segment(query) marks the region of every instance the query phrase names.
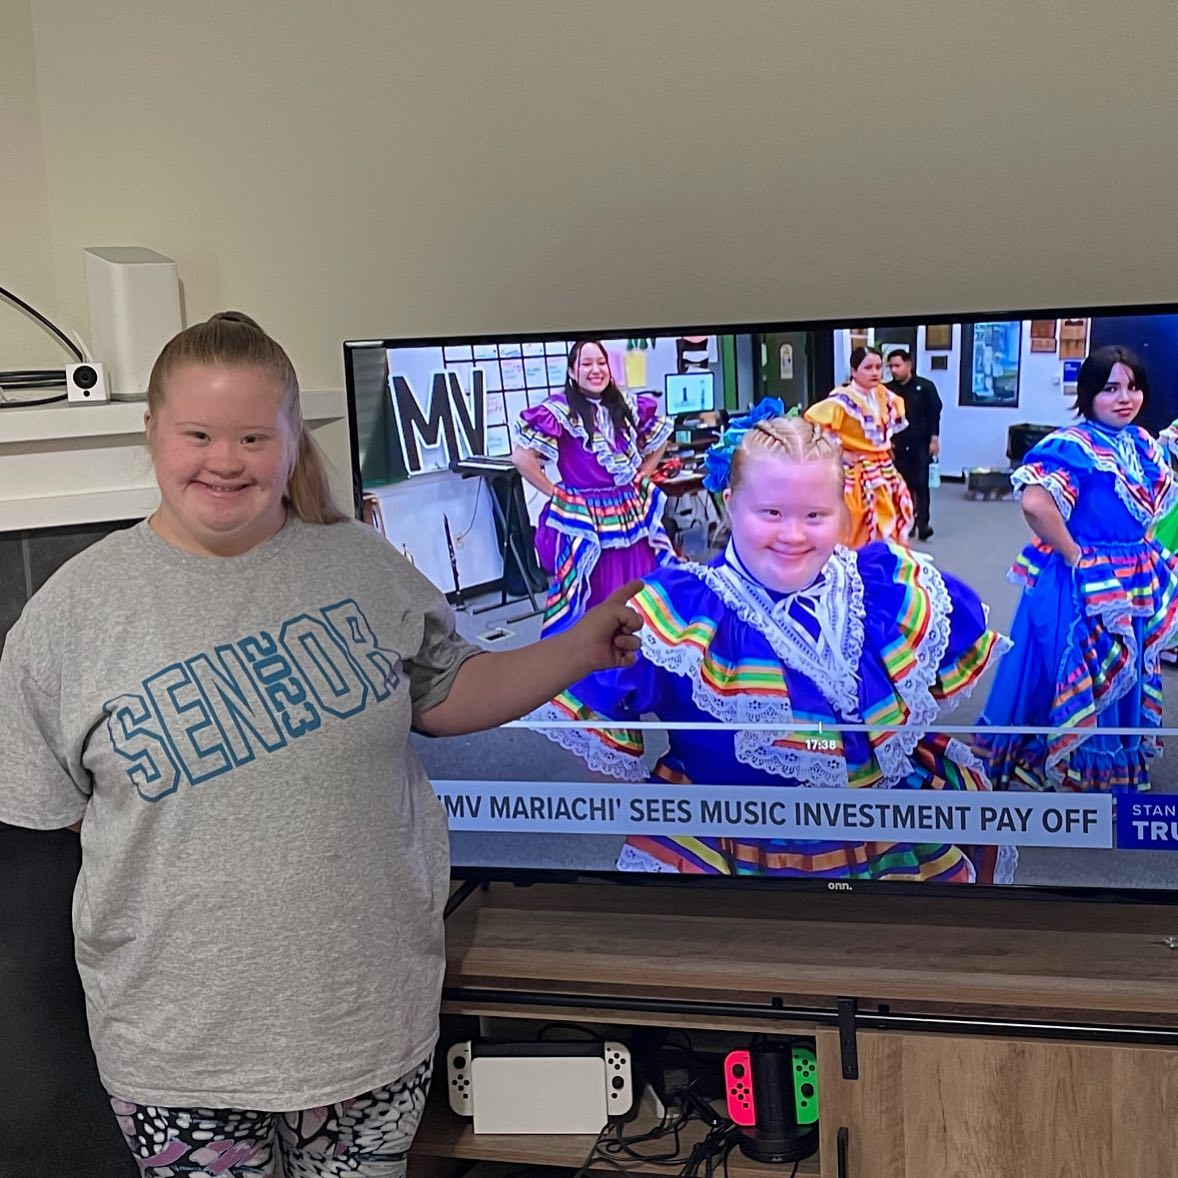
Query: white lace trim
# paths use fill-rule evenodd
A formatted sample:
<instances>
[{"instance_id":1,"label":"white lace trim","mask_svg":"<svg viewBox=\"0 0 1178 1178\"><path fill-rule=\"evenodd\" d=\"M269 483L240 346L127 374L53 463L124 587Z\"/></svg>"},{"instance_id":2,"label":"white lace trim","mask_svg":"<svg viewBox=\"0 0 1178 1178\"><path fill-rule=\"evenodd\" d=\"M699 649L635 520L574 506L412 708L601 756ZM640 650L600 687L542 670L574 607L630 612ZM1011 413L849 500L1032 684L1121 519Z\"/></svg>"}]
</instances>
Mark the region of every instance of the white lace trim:
<instances>
[{"instance_id":1,"label":"white lace trim","mask_svg":"<svg viewBox=\"0 0 1178 1178\"><path fill-rule=\"evenodd\" d=\"M986 783L987 790L991 788L988 776L983 761L964 743L959 738L950 737L946 744L946 759L971 770L978 774Z\"/></svg>"},{"instance_id":2,"label":"white lace trim","mask_svg":"<svg viewBox=\"0 0 1178 1178\"><path fill-rule=\"evenodd\" d=\"M649 777L643 757L622 753L607 746L593 730L563 727L537 729L546 737L577 756L592 770L626 782L643 782ZM568 721L568 716L550 703L541 706L523 718L529 722ZM612 722L604 717L598 727L605 729L612 727L624 729L624 722Z\"/></svg>"},{"instance_id":3,"label":"white lace trim","mask_svg":"<svg viewBox=\"0 0 1178 1178\"><path fill-rule=\"evenodd\" d=\"M1065 490L1060 481L1062 472L1042 472L1027 465L1017 469L1011 476L1012 489L1016 499L1021 498L1023 490L1028 486L1039 486L1048 492L1065 522L1069 520L1074 506L1069 501Z\"/></svg>"},{"instance_id":4,"label":"white lace trim","mask_svg":"<svg viewBox=\"0 0 1178 1178\"><path fill-rule=\"evenodd\" d=\"M517 418L512 424L512 431L513 441L520 447L538 452L548 461L558 462L559 454L557 443L538 430Z\"/></svg>"},{"instance_id":5,"label":"white lace trim","mask_svg":"<svg viewBox=\"0 0 1178 1178\"><path fill-rule=\"evenodd\" d=\"M997 851L994 879L994 884L1013 884L1018 862L1019 853L1017 847L1008 845L999 845Z\"/></svg>"},{"instance_id":6,"label":"white lace trim","mask_svg":"<svg viewBox=\"0 0 1178 1178\"><path fill-rule=\"evenodd\" d=\"M915 729L935 723L943 711L942 705L931 693L940 672L940 666L947 650L950 638L950 619L953 607L952 599L939 572L928 555L913 551L907 555L919 566L930 599L931 619L925 637L914 650L916 667L895 684L895 689L912 713L908 723ZM920 737L919 733L904 731L901 740L906 754L911 752Z\"/></svg>"},{"instance_id":7,"label":"white lace trim","mask_svg":"<svg viewBox=\"0 0 1178 1178\"><path fill-rule=\"evenodd\" d=\"M641 633L642 653L651 663L690 682L692 703L701 711L724 723L739 724L793 724L793 710L788 698L766 698L741 692L729 697L718 694L703 681L702 669L706 653L695 646L664 644L648 626ZM848 786L846 760L841 755L781 746L775 742L797 738L798 734L784 729L775 731L762 728L755 731L744 730L734 733L734 752L738 761L778 777L797 781L804 786L839 788ZM716 570L691 562L682 567L710 585L707 575ZM754 619L742 615L742 619L761 629ZM737 613L739 607L727 602Z\"/></svg>"},{"instance_id":8,"label":"white lace trim","mask_svg":"<svg viewBox=\"0 0 1178 1178\"><path fill-rule=\"evenodd\" d=\"M765 742L796 738L798 733L778 732L761 730L737 732L734 742L734 749L737 760L751 767L785 779L794 780L804 788L849 788L849 781L845 756L787 747Z\"/></svg>"},{"instance_id":9,"label":"white lace trim","mask_svg":"<svg viewBox=\"0 0 1178 1178\"><path fill-rule=\"evenodd\" d=\"M874 416L875 405L867 406L859 402L858 397L876 399L874 393L865 393L852 386L845 386L832 392L828 398L843 407L849 416L858 423L866 439L881 449L888 445L894 433L903 427L890 426L886 420L881 424ZM888 404L885 397L885 413ZM908 426L905 419L904 427Z\"/></svg>"},{"instance_id":10,"label":"white lace trim","mask_svg":"<svg viewBox=\"0 0 1178 1178\"><path fill-rule=\"evenodd\" d=\"M941 718L953 712L964 702L971 698L981 678L980 673L972 682L954 692L952 696L939 701L939 714ZM991 664L1014 648L1014 642L1005 635L997 634L987 665ZM989 606L985 606L985 613L988 627Z\"/></svg>"},{"instance_id":11,"label":"white lace trim","mask_svg":"<svg viewBox=\"0 0 1178 1178\"><path fill-rule=\"evenodd\" d=\"M743 622L764 635L783 664L813 681L825 699L846 722L859 722L858 675L864 640L864 592L855 552L839 545L823 567L815 587L774 602L763 587L742 575L732 562L721 566L695 566L691 569ZM817 622L823 638L818 643L790 614L790 607L801 598ZM738 562L733 545L729 545L729 561Z\"/></svg>"},{"instance_id":12,"label":"white lace trim","mask_svg":"<svg viewBox=\"0 0 1178 1178\"><path fill-rule=\"evenodd\" d=\"M1140 427L1124 426L1118 438L1107 443L1113 454L1101 453L1096 449L1092 438L1081 427L1075 426L1059 431L1089 458L1096 469L1113 476L1114 489L1125 508L1137 521L1146 526L1155 518L1156 510L1144 505L1133 494L1129 476L1134 476L1137 485L1150 492L1151 501L1154 497L1152 488L1146 487L1144 473L1137 448L1133 442L1134 434L1130 432ZM1151 446L1151 458L1155 455ZM1166 469L1159 464L1159 470Z\"/></svg>"},{"instance_id":13,"label":"white lace trim","mask_svg":"<svg viewBox=\"0 0 1178 1178\"><path fill-rule=\"evenodd\" d=\"M1166 455L1161 452L1160 447L1157 456L1159 471L1159 480L1161 484L1161 491L1157 499L1155 518L1164 515L1173 508L1178 501L1178 482L1175 478Z\"/></svg>"},{"instance_id":14,"label":"white lace trim","mask_svg":"<svg viewBox=\"0 0 1178 1178\"><path fill-rule=\"evenodd\" d=\"M743 622L766 636L781 663L812 680L831 706L849 723L858 720L857 671L863 644L863 589L854 553L840 547L824 567L821 586L811 598L828 648L840 665L832 670L815 649L814 639L790 618L787 610L796 594L776 604L761 587L744 578L732 564L718 567L694 565L689 568ZM845 756L788 746L779 742L799 738L795 731L743 731L735 734L734 751L738 761L756 769L812 787L846 788L849 783ZM693 703L712 714L733 713L732 722L790 723L793 717L790 703L742 696L732 701L716 697L693 673ZM729 561L740 563L730 545Z\"/></svg>"},{"instance_id":15,"label":"white lace trim","mask_svg":"<svg viewBox=\"0 0 1178 1178\"><path fill-rule=\"evenodd\" d=\"M925 640L916 650L917 664L911 673L895 685L895 689L912 713L908 723L886 739L876 750L877 760L890 778L895 774L897 782L912 771L911 753L938 719L951 712L972 695L978 681L958 690L950 699L939 700L931 694L950 639L952 599L930 555L912 552L912 556L922 568L926 576L933 618ZM976 771L989 782L983 764L959 740L951 739L947 746L950 759ZM1014 645L1008 637L999 635L991 660L1004 654ZM989 608L984 606L984 616L988 620Z\"/></svg>"},{"instance_id":16,"label":"white lace trim","mask_svg":"<svg viewBox=\"0 0 1178 1178\"><path fill-rule=\"evenodd\" d=\"M781 624L792 595L775 605L762 588L747 581L732 566L687 565L687 570L704 582L739 619L766 636L774 652L786 667L809 678L844 722L859 722L857 670L864 645L864 590L854 551L840 547L826 564L817 598L826 608L821 619L832 648L839 650L842 671L825 666L812 638L799 627ZM883 779L878 788L889 788L906 779L914 770L910 754L945 708L932 694L949 641L952 600L930 557L913 553L930 600L931 621L926 635L914 650L916 666L893 686L911 713L909 722L874 744L873 751ZM745 696L721 699L701 681L702 653L696 647L664 647L648 629L643 631L643 654L659 665L692 681L692 701L705 712L728 722L790 722L793 710L788 703ZM848 780L845 757L776 745L788 735L784 732L739 732L734 740L736 759L755 768L817 786L847 786ZM955 703L969 693L962 691Z\"/></svg>"},{"instance_id":17,"label":"white lace trim","mask_svg":"<svg viewBox=\"0 0 1178 1178\"><path fill-rule=\"evenodd\" d=\"M608 412L599 415L599 425L591 442L581 421L573 416L566 405L554 399L543 402L558 420L565 431L577 439L592 452L599 465L614 479L615 485L622 486L633 481L641 462L635 438L627 435L625 439L625 449L620 452L611 444L616 440ZM639 416L635 398L623 390L621 395L637 426ZM601 417L611 428L607 430L599 427L603 424ZM605 408L599 403L594 410Z\"/></svg>"},{"instance_id":18,"label":"white lace trim","mask_svg":"<svg viewBox=\"0 0 1178 1178\"><path fill-rule=\"evenodd\" d=\"M656 419L656 427L641 447L642 456L647 456L655 451L670 437L673 430L673 423L667 416L659 415Z\"/></svg>"}]
</instances>

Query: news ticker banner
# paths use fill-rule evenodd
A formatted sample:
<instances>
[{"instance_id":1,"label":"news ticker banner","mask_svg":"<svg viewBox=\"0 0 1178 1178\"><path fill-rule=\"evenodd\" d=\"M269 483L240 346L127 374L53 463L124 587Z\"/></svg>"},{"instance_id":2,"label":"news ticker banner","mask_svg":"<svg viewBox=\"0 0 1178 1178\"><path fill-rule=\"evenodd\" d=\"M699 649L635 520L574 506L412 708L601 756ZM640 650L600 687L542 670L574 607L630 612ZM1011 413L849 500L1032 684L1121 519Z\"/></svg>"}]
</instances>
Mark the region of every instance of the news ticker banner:
<instances>
[{"instance_id":1,"label":"news ticker banner","mask_svg":"<svg viewBox=\"0 0 1178 1178\"><path fill-rule=\"evenodd\" d=\"M1114 818L1114 798L1108 795L1003 793L712 786L631 785L450 780L433 782L453 831L495 833L695 835L699 836L844 841L944 842L965 844L1089 848L1163 849L1168 833L1178 850L1178 797L1121 798Z\"/></svg>"}]
</instances>

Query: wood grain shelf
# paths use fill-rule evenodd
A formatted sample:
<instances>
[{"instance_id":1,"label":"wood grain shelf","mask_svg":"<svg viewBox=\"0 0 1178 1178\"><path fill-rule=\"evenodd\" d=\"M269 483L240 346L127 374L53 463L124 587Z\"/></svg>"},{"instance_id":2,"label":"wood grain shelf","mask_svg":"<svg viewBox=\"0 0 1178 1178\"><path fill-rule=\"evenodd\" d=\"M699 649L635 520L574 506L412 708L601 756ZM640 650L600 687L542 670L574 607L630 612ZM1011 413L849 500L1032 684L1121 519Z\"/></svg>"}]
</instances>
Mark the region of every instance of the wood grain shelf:
<instances>
[{"instance_id":1,"label":"wood grain shelf","mask_svg":"<svg viewBox=\"0 0 1178 1178\"><path fill-rule=\"evenodd\" d=\"M456 1116L447 1105L443 1077L436 1077L413 1147L413 1154L419 1158L462 1159L530 1165L567 1167L575 1171L585 1162L596 1139L593 1135L505 1134L475 1134L468 1120ZM751 1161L734 1148L728 1157L728 1178L787 1178L791 1167L772 1166ZM707 1129L702 1122L694 1121L683 1128L680 1135L684 1157L704 1135ZM623 1131L627 1137L645 1132L655 1127L657 1121L643 1109L632 1121L625 1122ZM643 1163L626 1158L627 1173L672 1175L675 1170L665 1164ZM816 1156L799 1163L797 1178L817 1178L820 1171ZM646 1143L639 1148L652 1152L663 1152L672 1146L668 1137L655 1143ZM606 1161L589 1169L616 1172Z\"/></svg>"},{"instance_id":2,"label":"wood grain shelf","mask_svg":"<svg viewBox=\"0 0 1178 1178\"><path fill-rule=\"evenodd\" d=\"M461 907L449 922L447 987L498 988L584 995L616 994L697 1000L720 995L747 1003L791 999L829 1006L843 994L920 1009L952 1003L955 1009L1000 1009L1034 1019L1046 1010L1097 1014L1178 1016L1178 955L1162 939L1178 927L1178 911L1122 908L1113 922L1105 905L1057 906L1013 901L964 905L945 900L888 903L877 897L792 896L789 913L781 913L781 897L768 893L723 896L672 889L580 885L545 886L528 894L505 889L484 903Z\"/></svg>"},{"instance_id":3,"label":"wood grain shelf","mask_svg":"<svg viewBox=\"0 0 1178 1178\"><path fill-rule=\"evenodd\" d=\"M817 1043L821 1112L819 1153L798 1168L806 1178L838 1178L836 1139L846 1130L848 1178L939 1178L943 1175L1061 1178L1178 1178L1178 1150L1171 1146L1173 1111L1178 1107L1178 956L1164 941L1178 930L1178 910L1163 906L1042 903L1019 897L967 902L955 897L830 895L663 887L636 888L587 882L516 889L499 885L473 898L449 919L445 1015L484 1018L503 1028L536 1020L591 1022L622 1029L633 1026L809 1036ZM479 1136L447 1110L443 1082L411 1154L411 1178L455 1178L455 1159L487 1161L580 1168L593 1144L590 1137ZM846 1045L832 1017L840 997L854 998L864 1019L853 1028L855 1066L848 1075ZM739 1178L788 1174L788 1168L758 1166L733 1153L728 1169ZM886 1020L902 1012L921 1017L920 1025Z\"/></svg>"}]
</instances>

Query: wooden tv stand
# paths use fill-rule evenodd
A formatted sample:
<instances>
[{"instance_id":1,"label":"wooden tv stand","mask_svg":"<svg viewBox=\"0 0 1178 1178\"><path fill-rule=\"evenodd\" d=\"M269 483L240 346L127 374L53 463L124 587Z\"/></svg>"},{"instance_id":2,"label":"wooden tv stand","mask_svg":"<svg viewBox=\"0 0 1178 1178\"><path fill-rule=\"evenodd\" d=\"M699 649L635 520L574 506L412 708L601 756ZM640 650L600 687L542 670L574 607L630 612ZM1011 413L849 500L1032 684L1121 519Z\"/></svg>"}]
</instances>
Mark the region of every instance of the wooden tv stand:
<instances>
[{"instance_id":1,"label":"wooden tv stand","mask_svg":"<svg viewBox=\"0 0 1178 1178\"><path fill-rule=\"evenodd\" d=\"M1016 897L995 900L630 886L586 882L518 888L499 883L471 898L450 917L444 1014L814 1036L818 1048L822 1131L820 1156L802 1164L799 1175L850 1178L1178 1178L1178 952L1166 943L1178 933L1178 908L1063 903ZM449 1157L580 1167L592 1139L479 1136L447 1109L443 1071L410 1159L418 1174ZM732 1154L733 1175L783 1170L750 1163ZM845 1162L841 1168L835 1145L840 1128L846 1130Z\"/></svg>"}]
</instances>

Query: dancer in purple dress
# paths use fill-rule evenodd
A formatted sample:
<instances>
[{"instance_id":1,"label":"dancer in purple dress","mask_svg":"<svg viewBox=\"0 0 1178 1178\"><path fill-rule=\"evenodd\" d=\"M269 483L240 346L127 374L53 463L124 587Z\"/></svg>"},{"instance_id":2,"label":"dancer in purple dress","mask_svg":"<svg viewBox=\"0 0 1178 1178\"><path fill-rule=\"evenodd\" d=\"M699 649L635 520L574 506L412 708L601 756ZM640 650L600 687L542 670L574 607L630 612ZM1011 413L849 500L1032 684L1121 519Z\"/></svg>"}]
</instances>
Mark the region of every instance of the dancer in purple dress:
<instances>
[{"instance_id":1,"label":"dancer in purple dress","mask_svg":"<svg viewBox=\"0 0 1178 1178\"><path fill-rule=\"evenodd\" d=\"M625 394L614 381L605 349L599 341L581 340L571 348L565 390L522 412L514 428L516 444L512 457L523 478L550 498L536 526L536 548L542 567L552 576L542 630L542 638L563 629L621 585L678 560L663 522L666 498L650 479L665 450L672 426L653 396ZM544 463L554 463L559 470L559 483L546 473Z\"/></svg>"}]
</instances>

